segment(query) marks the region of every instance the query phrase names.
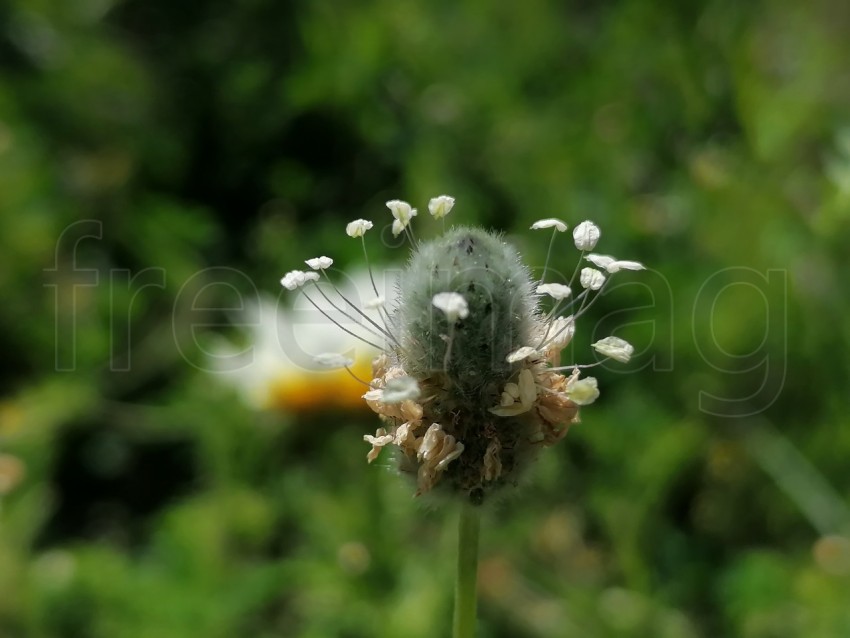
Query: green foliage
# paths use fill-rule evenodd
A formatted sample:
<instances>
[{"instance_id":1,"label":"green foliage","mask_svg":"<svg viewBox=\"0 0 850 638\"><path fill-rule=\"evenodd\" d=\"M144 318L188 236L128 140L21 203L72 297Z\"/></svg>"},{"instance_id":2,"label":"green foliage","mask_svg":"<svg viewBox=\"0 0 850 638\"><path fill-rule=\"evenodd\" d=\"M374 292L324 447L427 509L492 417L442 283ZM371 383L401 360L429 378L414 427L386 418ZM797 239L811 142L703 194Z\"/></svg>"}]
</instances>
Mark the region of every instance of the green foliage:
<instances>
[{"instance_id":1,"label":"green foliage","mask_svg":"<svg viewBox=\"0 0 850 638\"><path fill-rule=\"evenodd\" d=\"M360 245L344 235L345 222L362 216L388 227L387 199L405 198L421 209L431 196L447 192L458 199L449 221L504 230L532 267L542 267L548 241L522 233L538 217L596 221L604 232L598 250L649 264L645 278L624 278L593 307L564 360L587 359L590 342L614 332L638 347L629 376L598 368L602 397L561 445L546 452L525 485L482 525L481 636L822 637L849 636L850 435L846 382L850 369L846 250L850 234L849 9L839 0L761 3L628 0L618 3L389 2L166 2L162 0L11 0L0 7L0 381L0 453L22 460L26 473L9 488L0 475L0 636L7 638L381 637L446 635L450 628L454 539L444 511L425 511L388 467L367 466L362 435L377 426L369 411L255 410L211 373L210 357L221 337L241 337L232 315L264 294L278 295L278 277L311 256L330 254L342 269L361 263ZM369 246L374 263L402 263L406 252L376 239ZM550 272L569 280L576 254L557 243ZM417 234L433 235L435 221L417 217Z\"/></svg>"}]
</instances>

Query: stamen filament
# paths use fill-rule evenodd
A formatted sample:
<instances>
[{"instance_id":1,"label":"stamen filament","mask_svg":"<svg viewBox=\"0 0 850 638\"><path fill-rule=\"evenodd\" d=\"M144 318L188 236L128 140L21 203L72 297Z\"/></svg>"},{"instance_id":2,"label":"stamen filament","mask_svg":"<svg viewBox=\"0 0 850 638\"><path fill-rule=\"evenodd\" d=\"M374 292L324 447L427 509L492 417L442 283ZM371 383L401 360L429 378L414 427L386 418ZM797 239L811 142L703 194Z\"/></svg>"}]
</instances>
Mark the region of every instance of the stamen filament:
<instances>
[{"instance_id":1,"label":"stamen filament","mask_svg":"<svg viewBox=\"0 0 850 638\"><path fill-rule=\"evenodd\" d=\"M337 294L344 301L356 312L374 327L380 334L380 335L367 327L365 327L370 333L376 336L383 335L398 346L398 341L390 331L388 326L382 327L373 320L363 311L343 295L324 270L322 272ZM351 320L357 322L354 318L333 303L321 289L315 281L314 285L328 302L335 309Z\"/></svg>"},{"instance_id":2,"label":"stamen filament","mask_svg":"<svg viewBox=\"0 0 850 638\"><path fill-rule=\"evenodd\" d=\"M302 290L303 295L316 309L344 332L366 344L371 346L382 352L387 353L387 350L383 347L359 335L358 335L344 327L313 301L306 292Z\"/></svg>"},{"instance_id":3,"label":"stamen filament","mask_svg":"<svg viewBox=\"0 0 850 638\"><path fill-rule=\"evenodd\" d=\"M549 245L542 275L539 282L544 283L548 267L548 262L549 262L555 239L558 232L557 229L553 229L553 233L549 243Z\"/></svg>"}]
</instances>

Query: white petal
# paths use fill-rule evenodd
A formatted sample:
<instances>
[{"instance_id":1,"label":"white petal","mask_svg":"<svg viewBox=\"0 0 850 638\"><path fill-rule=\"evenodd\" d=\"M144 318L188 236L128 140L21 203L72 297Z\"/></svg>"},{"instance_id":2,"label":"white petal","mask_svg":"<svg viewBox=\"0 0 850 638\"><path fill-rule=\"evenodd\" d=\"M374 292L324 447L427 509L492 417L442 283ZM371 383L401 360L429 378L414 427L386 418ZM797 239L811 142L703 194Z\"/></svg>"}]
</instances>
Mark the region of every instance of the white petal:
<instances>
[{"instance_id":1,"label":"white petal","mask_svg":"<svg viewBox=\"0 0 850 638\"><path fill-rule=\"evenodd\" d=\"M549 284L542 284L537 287L536 292L539 294L546 294L557 300L561 300L566 298L571 295L571 289L566 285L555 283L551 283Z\"/></svg>"},{"instance_id":2,"label":"white petal","mask_svg":"<svg viewBox=\"0 0 850 638\"><path fill-rule=\"evenodd\" d=\"M574 403L581 406L593 403L600 395L596 378L592 377L586 377L588 378L571 380L567 384L566 389L566 393L569 399Z\"/></svg>"},{"instance_id":3,"label":"white petal","mask_svg":"<svg viewBox=\"0 0 850 638\"><path fill-rule=\"evenodd\" d=\"M585 260L589 261L599 268L607 269L609 265L617 261L615 257L608 255L604 255L591 253L585 256Z\"/></svg>"},{"instance_id":4,"label":"white petal","mask_svg":"<svg viewBox=\"0 0 850 638\"><path fill-rule=\"evenodd\" d=\"M537 229L556 228L558 232L565 232L568 228L566 223L556 218L549 218L536 221L530 228L535 230Z\"/></svg>"},{"instance_id":5,"label":"white petal","mask_svg":"<svg viewBox=\"0 0 850 638\"><path fill-rule=\"evenodd\" d=\"M443 218L452 210L455 200L453 197L445 195L441 195L430 200L428 205L430 214L437 219Z\"/></svg>"},{"instance_id":6,"label":"white petal","mask_svg":"<svg viewBox=\"0 0 850 638\"><path fill-rule=\"evenodd\" d=\"M407 225L397 219L393 221L392 228L392 232L393 236L397 236L403 231L406 226Z\"/></svg>"},{"instance_id":7,"label":"white petal","mask_svg":"<svg viewBox=\"0 0 850 638\"><path fill-rule=\"evenodd\" d=\"M605 356L624 363L628 362L634 351L634 347L626 341L617 337L609 336L593 344L592 347Z\"/></svg>"},{"instance_id":8,"label":"white petal","mask_svg":"<svg viewBox=\"0 0 850 638\"><path fill-rule=\"evenodd\" d=\"M313 361L320 366L327 369L337 369L350 367L354 362L353 360L336 353L323 353L314 356Z\"/></svg>"},{"instance_id":9,"label":"white petal","mask_svg":"<svg viewBox=\"0 0 850 638\"><path fill-rule=\"evenodd\" d=\"M583 288L594 290L599 290L605 282L605 277L603 273L598 270L587 267L582 269L580 276L580 282Z\"/></svg>"},{"instance_id":10,"label":"white petal","mask_svg":"<svg viewBox=\"0 0 850 638\"><path fill-rule=\"evenodd\" d=\"M385 306L385 299L382 295L375 298L370 300L369 300L364 303L364 307L368 309L376 309Z\"/></svg>"},{"instance_id":11,"label":"white petal","mask_svg":"<svg viewBox=\"0 0 850 638\"><path fill-rule=\"evenodd\" d=\"M386 404L395 404L407 400L414 400L420 397L420 389L416 380L411 377L400 377L388 381L384 389L382 402Z\"/></svg>"},{"instance_id":12,"label":"white petal","mask_svg":"<svg viewBox=\"0 0 850 638\"><path fill-rule=\"evenodd\" d=\"M325 256L314 258L306 260L305 262L311 269L316 270L323 270L331 267L333 263L333 259Z\"/></svg>"},{"instance_id":13,"label":"white petal","mask_svg":"<svg viewBox=\"0 0 850 638\"><path fill-rule=\"evenodd\" d=\"M373 222L363 219L357 219L346 225L346 234L352 238L361 237L370 229L373 227Z\"/></svg>"},{"instance_id":14,"label":"white petal","mask_svg":"<svg viewBox=\"0 0 850 638\"><path fill-rule=\"evenodd\" d=\"M584 251L593 249L599 240L601 233L597 225L586 219L574 228L573 235L575 244L577 249Z\"/></svg>"},{"instance_id":15,"label":"white petal","mask_svg":"<svg viewBox=\"0 0 850 638\"><path fill-rule=\"evenodd\" d=\"M510 363L514 363L528 358L534 355L539 355L539 353L534 347L524 346L511 353L506 357L506 361Z\"/></svg>"},{"instance_id":16,"label":"white petal","mask_svg":"<svg viewBox=\"0 0 850 638\"><path fill-rule=\"evenodd\" d=\"M640 262L623 260L618 260L608 264L605 269L610 273L614 273L622 269L629 270L643 270L646 268Z\"/></svg>"},{"instance_id":17,"label":"white petal","mask_svg":"<svg viewBox=\"0 0 850 638\"><path fill-rule=\"evenodd\" d=\"M456 323L458 319L465 319L469 314L467 301L460 294L453 292L443 292L435 295L432 299L433 305L444 312L450 324L451 323Z\"/></svg>"}]
</instances>

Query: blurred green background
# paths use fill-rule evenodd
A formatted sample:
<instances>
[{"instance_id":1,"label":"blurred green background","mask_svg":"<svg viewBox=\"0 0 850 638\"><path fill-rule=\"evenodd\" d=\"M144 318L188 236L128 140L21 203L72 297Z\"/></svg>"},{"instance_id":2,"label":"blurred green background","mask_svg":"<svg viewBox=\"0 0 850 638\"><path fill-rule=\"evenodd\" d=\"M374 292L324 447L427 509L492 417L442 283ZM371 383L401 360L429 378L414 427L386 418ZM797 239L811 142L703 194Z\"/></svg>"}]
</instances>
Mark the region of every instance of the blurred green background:
<instances>
[{"instance_id":1,"label":"blurred green background","mask_svg":"<svg viewBox=\"0 0 850 638\"><path fill-rule=\"evenodd\" d=\"M237 309L278 300L280 275L310 257L327 253L343 271L363 263L359 245L344 235L345 222L361 216L386 226L385 199L407 199L424 212L429 197L446 192L458 198L450 220L503 229L535 267L541 266L549 238L526 231L535 218L594 219L604 231L599 251L645 262L652 271L622 276L578 328L575 357L588 360L590 342L613 331L633 342L640 354L628 365L599 369L602 396L561 444L545 452L527 486L492 511L483 534L480 593L481 637L850 637L850 420L847 400L850 359L847 247L850 233L850 4L836 0L753 2L481 2L134 0L7 0L0 8L0 637L138 638L446 636L451 622L455 512L425 506L386 464L366 465L362 436L378 423L333 377L307 377L275 360L237 380L214 372L215 352L260 346L252 329L233 325ZM372 231L369 255L376 264L402 264L405 255ZM576 255L568 235L555 247L554 268L571 273ZM427 238L438 229L420 214L416 231Z\"/></svg>"}]
</instances>

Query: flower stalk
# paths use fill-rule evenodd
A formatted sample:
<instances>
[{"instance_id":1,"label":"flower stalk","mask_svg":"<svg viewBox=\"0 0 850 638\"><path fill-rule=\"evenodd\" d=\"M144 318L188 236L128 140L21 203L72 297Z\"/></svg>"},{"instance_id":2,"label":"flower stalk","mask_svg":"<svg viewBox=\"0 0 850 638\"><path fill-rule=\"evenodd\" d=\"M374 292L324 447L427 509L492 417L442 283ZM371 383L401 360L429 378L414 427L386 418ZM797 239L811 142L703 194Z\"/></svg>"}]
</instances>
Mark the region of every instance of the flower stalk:
<instances>
[{"instance_id":1,"label":"flower stalk","mask_svg":"<svg viewBox=\"0 0 850 638\"><path fill-rule=\"evenodd\" d=\"M453 638L473 638L475 634L477 615L477 579L479 544L480 518L480 507L467 503L463 503L460 509L458 531L458 550L455 589L455 603L453 625Z\"/></svg>"}]
</instances>

